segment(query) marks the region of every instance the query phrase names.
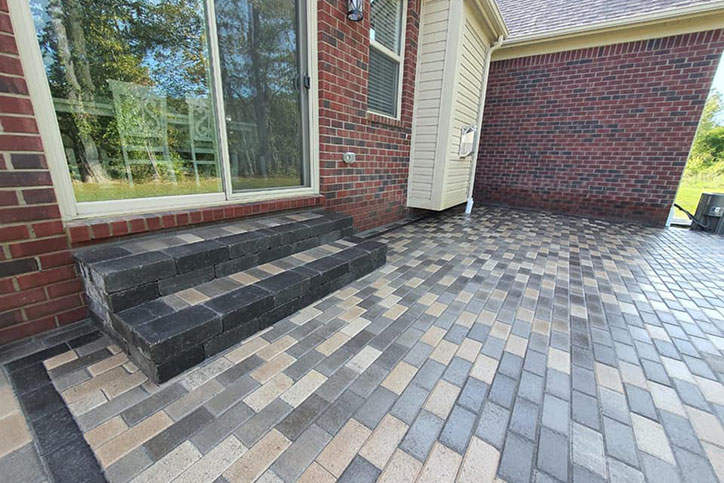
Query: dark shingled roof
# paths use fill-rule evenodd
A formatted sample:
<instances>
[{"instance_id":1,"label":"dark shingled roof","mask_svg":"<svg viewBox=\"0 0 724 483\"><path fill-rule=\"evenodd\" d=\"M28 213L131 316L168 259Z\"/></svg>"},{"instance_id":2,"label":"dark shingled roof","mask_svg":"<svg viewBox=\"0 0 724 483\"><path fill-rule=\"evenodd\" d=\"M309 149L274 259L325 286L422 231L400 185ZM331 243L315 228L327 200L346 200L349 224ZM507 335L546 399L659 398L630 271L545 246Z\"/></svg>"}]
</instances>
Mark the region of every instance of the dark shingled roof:
<instances>
[{"instance_id":1,"label":"dark shingled roof","mask_svg":"<svg viewBox=\"0 0 724 483\"><path fill-rule=\"evenodd\" d=\"M514 38L523 35L540 34L557 30L635 16L653 12L710 3L715 0L496 0L510 32L510 37Z\"/></svg>"}]
</instances>

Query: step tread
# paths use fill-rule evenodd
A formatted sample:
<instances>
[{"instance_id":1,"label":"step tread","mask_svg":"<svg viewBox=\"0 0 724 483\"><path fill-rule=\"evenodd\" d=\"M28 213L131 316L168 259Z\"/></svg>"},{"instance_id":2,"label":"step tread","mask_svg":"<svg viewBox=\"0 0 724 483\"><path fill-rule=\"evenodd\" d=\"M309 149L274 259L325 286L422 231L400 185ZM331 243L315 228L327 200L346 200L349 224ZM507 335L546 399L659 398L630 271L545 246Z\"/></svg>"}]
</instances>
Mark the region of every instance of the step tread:
<instances>
[{"instance_id":1,"label":"step tread","mask_svg":"<svg viewBox=\"0 0 724 483\"><path fill-rule=\"evenodd\" d=\"M114 329L136 352L134 359L144 371L157 374L153 377L162 380L195 364L198 359L207 357L234 344L311 303L384 264L387 247L380 242L348 238L298 253L262 268L250 269L209 283L204 292L197 289L186 289L183 297L175 294L154 300L126 310L112 316ZM199 355L199 346L204 350Z\"/></svg>"},{"instance_id":2,"label":"step tread","mask_svg":"<svg viewBox=\"0 0 724 483\"><path fill-rule=\"evenodd\" d=\"M183 252L183 247L201 242L218 241L222 238L268 230L279 231L285 226L293 225L299 223L314 223L314 220L331 219L338 220L348 218L344 215L324 210L314 210L285 215L281 215L259 218L245 219L202 227L193 227L168 233L145 235L135 239L108 243L98 246L82 248L75 251L74 256L79 262L95 266L111 260L152 252L167 253L176 250Z\"/></svg>"}]
</instances>

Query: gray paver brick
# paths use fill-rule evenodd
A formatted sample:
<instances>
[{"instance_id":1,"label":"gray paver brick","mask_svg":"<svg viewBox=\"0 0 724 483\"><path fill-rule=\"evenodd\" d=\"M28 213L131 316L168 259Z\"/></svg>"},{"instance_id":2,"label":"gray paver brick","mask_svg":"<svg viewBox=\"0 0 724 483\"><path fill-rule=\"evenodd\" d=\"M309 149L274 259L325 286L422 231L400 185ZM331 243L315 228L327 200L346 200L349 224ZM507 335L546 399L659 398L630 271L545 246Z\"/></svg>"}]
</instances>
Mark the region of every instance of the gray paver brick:
<instances>
[{"instance_id":1,"label":"gray paver brick","mask_svg":"<svg viewBox=\"0 0 724 483\"><path fill-rule=\"evenodd\" d=\"M518 434L523 436L533 441L535 440L536 435L539 407L538 405L521 398L517 398L513 409L510 424L510 429Z\"/></svg>"},{"instance_id":2,"label":"gray paver brick","mask_svg":"<svg viewBox=\"0 0 724 483\"><path fill-rule=\"evenodd\" d=\"M568 434L568 426L570 421L569 416L569 403L547 393L544 397L542 419L542 425L563 434Z\"/></svg>"},{"instance_id":3,"label":"gray paver brick","mask_svg":"<svg viewBox=\"0 0 724 483\"><path fill-rule=\"evenodd\" d=\"M605 441L608 454L634 467L638 467L637 448L633 432L631 427L609 418L604 417L603 422Z\"/></svg>"},{"instance_id":4,"label":"gray paver brick","mask_svg":"<svg viewBox=\"0 0 724 483\"><path fill-rule=\"evenodd\" d=\"M401 448L416 458L421 461L425 460L438 434L443 427L444 421L431 413L423 409L416 418L400 445Z\"/></svg>"},{"instance_id":5,"label":"gray paver brick","mask_svg":"<svg viewBox=\"0 0 724 483\"><path fill-rule=\"evenodd\" d=\"M538 442L538 446L537 467L547 473L561 481L568 481L568 467L569 447L568 438L547 428L542 428Z\"/></svg>"},{"instance_id":6,"label":"gray paver brick","mask_svg":"<svg viewBox=\"0 0 724 483\"><path fill-rule=\"evenodd\" d=\"M356 456L337 481L345 483L371 483L375 482L380 474L380 470L373 465L361 456Z\"/></svg>"},{"instance_id":7,"label":"gray paver brick","mask_svg":"<svg viewBox=\"0 0 724 483\"><path fill-rule=\"evenodd\" d=\"M488 398L495 403L508 409L511 408L515 396L516 386L517 384L515 380L507 376L498 373L494 379L489 391Z\"/></svg>"},{"instance_id":8,"label":"gray paver brick","mask_svg":"<svg viewBox=\"0 0 724 483\"><path fill-rule=\"evenodd\" d=\"M509 433L507 437L504 449L502 454L498 472L502 478L510 483L525 483L530 480L532 468L534 452L534 447L533 443L513 433Z\"/></svg>"},{"instance_id":9,"label":"gray paver brick","mask_svg":"<svg viewBox=\"0 0 724 483\"><path fill-rule=\"evenodd\" d=\"M461 454L464 455L470 437L475 423L476 415L460 406L456 404L446 422L439 439L441 443Z\"/></svg>"},{"instance_id":10,"label":"gray paver brick","mask_svg":"<svg viewBox=\"0 0 724 483\"><path fill-rule=\"evenodd\" d=\"M600 430L599 411L598 403L596 398L577 391L573 391L572 404L572 410L573 420L596 430Z\"/></svg>"},{"instance_id":11,"label":"gray paver brick","mask_svg":"<svg viewBox=\"0 0 724 483\"><path fill-rule=\"evenodd\" d=\"M282 480L288 483L296 481L331 439L330 435L316 425L313 424L302 433L297 439L274 463L271 468Z\"/></svg>"},{"instance_id":12,"label":"gray paver brick","mask_svg":"<svg viewBox=\"0 0 724 483\"><path fill-rule=\"evenodd\" d=\"M483 440L488 442L500 450L503 444L510 414L508 410L488 400L483 407L475 434Z\"/></svg>"}]
</instances>

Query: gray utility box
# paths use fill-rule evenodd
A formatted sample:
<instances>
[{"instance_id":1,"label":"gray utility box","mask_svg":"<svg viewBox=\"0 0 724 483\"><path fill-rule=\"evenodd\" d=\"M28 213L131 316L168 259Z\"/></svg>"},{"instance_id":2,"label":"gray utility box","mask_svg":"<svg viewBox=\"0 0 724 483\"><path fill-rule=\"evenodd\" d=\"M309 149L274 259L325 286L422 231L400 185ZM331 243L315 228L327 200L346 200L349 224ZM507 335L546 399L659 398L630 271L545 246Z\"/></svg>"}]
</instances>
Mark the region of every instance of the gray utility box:
<instances>
[{"instance_id":1,"label":"gray utility box","mask_svg":"<svg viewBox=\"0 0 724 483\"><path fill-rule=\"evenodd\" d=\"M705 225L709 224L706 230L695 223L692 223L691 228L695 230L703 230L722 235L724 235L724 193L702 193L696 212L695 218Z\"/></svg>"}]
</instances>

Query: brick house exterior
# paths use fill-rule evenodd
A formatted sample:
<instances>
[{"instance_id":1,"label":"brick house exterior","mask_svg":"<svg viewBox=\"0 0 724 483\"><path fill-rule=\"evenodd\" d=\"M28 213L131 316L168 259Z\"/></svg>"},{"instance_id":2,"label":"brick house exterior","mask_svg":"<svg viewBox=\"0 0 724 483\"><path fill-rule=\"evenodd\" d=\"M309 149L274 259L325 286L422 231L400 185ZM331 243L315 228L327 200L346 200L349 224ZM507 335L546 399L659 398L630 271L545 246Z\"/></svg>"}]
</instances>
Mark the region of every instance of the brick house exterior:
<instances>
[{"instance_id":1,"label":"brick house exterior","mask_svg":"<svg viewBox=\"0 0 724 483\"><path fill-rule=\"evenodd\" d=\"M364 230L406 217L410 148L414 115L418 39L422 0L407 0L401 109L399 121L367 112L367 96L370 20L354 23L346 20L346 0L317 0L317 16L319 152L319 194L295 198L194 208L171 212L134 214L122 217L63 220L34 112L53 108L31 101L6 0L0 0L0 345L83 319L87 313L82 285L71 252L78 247L150 232L300 208L322 207L352 215L357 229ZM719 56L724 45L721 31L492 62L477 172L475 196L478 201L513 204L595 216L617 215L647 223L664 223ZM645 124L660 118L667 113L665 140L651 143ZM645 68L655 80L652 85L631 87ZM342 162L341 153L354 150L357 162L351 166ZM590 73L602 79L592 84L583 79ZM582 130L572 123L587 122ZM598 153L605 146L605 158Z\"/></svg>"},{"instance_id":2,"label":"brick house exterior","mask_svg":"<svg viewBox=\"0 0 724 483\"><path fill-rule=\"evenodd\" d=\"M705 32L492 62L476 173L475 198L480 202L556 211L571 214L640 222L661 227L666 221L686 163L690 148L724 45L724 30Z\"/></svg>"},{"instance_id":3,"label":"brick house exterior","mask_svg":"<svg viewBox=\"0 0 724 483\"><path fill-rule=\"evenodd\" d=\"M71 256L72 248L147 232L305 207L325 207L352 215L357 229L366 229L402 218L406 213L405 200L412 121L413 95L405 96L399 121L367 113L367 76L369 17L358 23L346 22L346 3L330 0L318 1L318 33L320 148L320 196L205 208L169 213L155 213L98 220L62 221L25 81L6 0L0 0L0 122L3 128L0 134L0 279L0 345L82 319L87 314L82 284ZM405 93L414 93L419 0L407 2L406 37L403 89ZM352 147L357 152L357 162L349 167L341 161L341 154Z\"/></svg>"}]
</instances>

